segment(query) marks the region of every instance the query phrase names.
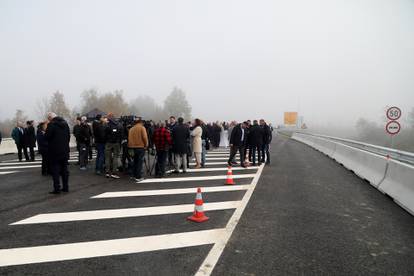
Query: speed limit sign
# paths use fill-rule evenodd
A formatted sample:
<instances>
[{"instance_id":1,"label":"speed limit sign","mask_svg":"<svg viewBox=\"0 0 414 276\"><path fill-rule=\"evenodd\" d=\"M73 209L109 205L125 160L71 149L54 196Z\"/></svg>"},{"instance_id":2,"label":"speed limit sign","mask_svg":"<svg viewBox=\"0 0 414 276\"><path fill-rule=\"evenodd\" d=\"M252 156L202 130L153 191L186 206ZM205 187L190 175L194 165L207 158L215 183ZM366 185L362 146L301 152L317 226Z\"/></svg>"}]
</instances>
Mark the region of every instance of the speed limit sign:
<instances>
[{"instance_id":1,"label":"speed limit sign","mask_svg":"<svg viewBox=\"0 0 414 276\"><path fill-rule=\"evenodd\" d=\"M397 107L391 107L387 109L386 115L389 120L393 121L398 120L401 116L401 109Z\"/></svg>"},{"instance_id":2,"label":"speed limit sign","mask_svg":"<svg viewBox=\"0 0 414 276\"><path fill-rule=\"evenodd\" d=\"M391 121L386 124L386 129L387 133L391 135L395 135L399 133L401 129L401 125L396 121Z\"/></svg>"}]
</instances>

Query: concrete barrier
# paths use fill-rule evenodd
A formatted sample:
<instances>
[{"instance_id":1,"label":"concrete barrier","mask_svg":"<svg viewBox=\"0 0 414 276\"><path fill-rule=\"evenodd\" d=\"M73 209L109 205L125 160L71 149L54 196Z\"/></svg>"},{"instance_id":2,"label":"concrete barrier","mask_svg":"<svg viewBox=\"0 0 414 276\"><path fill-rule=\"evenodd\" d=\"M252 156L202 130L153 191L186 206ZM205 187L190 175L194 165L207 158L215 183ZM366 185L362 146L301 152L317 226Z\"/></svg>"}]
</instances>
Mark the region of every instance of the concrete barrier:
<instances>
[{"instance_id":1,"label":"concrete barrier","mask_svg":"<svg viewBox=\"0 0 414 276\"><path fill-rule=\"evenodd\" d=\"M311 136L307 135L306 135L298 133L294 133L293 137L292 135L292 139L293 139L308 145L311 146L313 146L313 144L309 137Z\"/></svg>"},{"instance_id":2,"label":"concrete barrier","mask_svg":"<svg viewBox=\"0 0 414 276\"><path fill-rule=\"evenodd\" d=\"M362 150L338 143L334 152L333 157L336 161L342 164L350 170L354 171L354 173L360 177L369 181L371 185L377 188L384 179L387 167L387 158L379 155L368 152Z\"/></svg>"},{"instance_id":3,"label":"concrete barrier","mask_svg":"<svg viewBox=\"0 0 414 276\"><path fill-rule=\"evenodd\" d=\"M384 181L379 185L378 189L382 192L392 197L394 201L413 215L414 215L414 166L407 164L394 160L390 160Z\"/></svg>"},{"instance_id":4,"label":"concrete barrier","mask_svg":"<svg viewBox=\"0 0 414 276\"><path fill-rule=\"evenodd\" d=\"M6 139L3 139L1 144L0 147L0 154L4 154L17 153L17 149L13 139L9 138L4 138Z\"/></svg>"},{"instance_id":5,"label":"concrete barrier","mask_svg":"<svg viewBox=\"0 0 414 276\"><path fill-rule=\"evenodd\" d=\"M1 145L0 143L0 155L7 154L17 153L17 149L13 139L9 138L5 138L2 141ZM70 147L75 147L76 145L76 140L74 136L72 134L71 136L70 143Z\"/></svg>"}]
</instances>

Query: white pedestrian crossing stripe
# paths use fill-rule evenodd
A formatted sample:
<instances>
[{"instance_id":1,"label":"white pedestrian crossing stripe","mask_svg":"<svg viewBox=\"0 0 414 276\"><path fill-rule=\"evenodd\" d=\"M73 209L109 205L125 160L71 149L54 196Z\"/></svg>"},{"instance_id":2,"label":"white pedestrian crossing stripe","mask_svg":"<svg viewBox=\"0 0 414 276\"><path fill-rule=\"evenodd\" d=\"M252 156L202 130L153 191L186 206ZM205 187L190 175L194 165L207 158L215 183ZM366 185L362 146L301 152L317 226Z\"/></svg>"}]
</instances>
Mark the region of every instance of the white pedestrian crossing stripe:
<instances>
[{"instance_id":1,"label":"white pedestrian crossing stripe","mask_svg":"<svg viewBox=\"0 0 414 276\"><path fill-rule=\"evenodd\" d=\"M0 172L0 175L4 175L11 174L19 172L20 171L6 171L4 172Z\"/></svg>"},{"instance_id":2,"label":"white pedestrian crossing stripe","mask_svg":"<svg viewBox=\"0 0 414 276\"><path fill-rule=\"evenodd\" d=\"M183 188L181 189L170 189L148 190L133 191L113 192L108 192L92 197L93 198L106 198L127 197L151 196L160 195L186 194L192 194L196 192L196 189L192 188ZM248 189L249 185L236 185L234 186L225 186L203 187L201 188L203 193L215 192L232 191L237 191L244 190Z\"/></svg>"},{"instance_id":3,"label":"white pedestrian crossing stripe","mask_svg":"<svg viewBox=\"0 0 414 276\"><path fill-rule=\"evenodd\" d=\"M146 179L138 183L150 183L171 182L177 182L196 181L200 181L217 180L226 179L228 175L220 175L218 176L210 176L190 177L182 177L172 178L152 179ZM239 175L233 175L233 179L249 178L253 178L256 174L243 174Z\"/></svg>"},{"instance_id":4,"label":"white pedestrian crossing stripe","mask_svg":"<svg viewBox=\"0 0 414 276\"><path fill-rule=\"evenodd\" d=\"M53 213L36 215L36 216L13 223L10 225L35 224L63 222L77 221L94 220L107 219L122 218L161 215L166 215L192 212L194 208L194 204L183 204L181 205L160 206L152 207L129 208L119 209L113 209L89 211L70 212L62 213ZM221 210L237 208L240 202L238 201L226 201L222 202L205 203L205 210Z\"/></svg>"},{"instance_id":5,"label":"white pedestrian crossing stripe","mask_svg":"<svg viewBox=\"0 0 414 276\"><path fill-rule=\"evenodd\" d=\"M108 256L137 253L144 252L179 248L212 244L219 242L224 235L224 229L214 229L210 230L206 230L180 233L149 236L119 239L95 241L52 245L6 249L0 249L0 266L8 266L59 261Z\"/></svg>"},{"instance_id":6,"label":"white pedestrian crossing stripe","mask_svg":"<svg viewBox=\"0 0 414 276\"><path fill-rule=\"evenodd\" d=\"M209 168L191 169L187 169L186 172L193 173L213 172L222 171L226 171L229 169L225 167L219 167L217 168ZM254 166L250 166L252 167L245 167L247 168L240 167L236 167L232 168L233 171L254 170L258 169L260 167ZM172 171L168 171L167 173L171 173L175 170L170 170ZM180 171L182 171L181 169Z\"/></svg>"}]
</instances>

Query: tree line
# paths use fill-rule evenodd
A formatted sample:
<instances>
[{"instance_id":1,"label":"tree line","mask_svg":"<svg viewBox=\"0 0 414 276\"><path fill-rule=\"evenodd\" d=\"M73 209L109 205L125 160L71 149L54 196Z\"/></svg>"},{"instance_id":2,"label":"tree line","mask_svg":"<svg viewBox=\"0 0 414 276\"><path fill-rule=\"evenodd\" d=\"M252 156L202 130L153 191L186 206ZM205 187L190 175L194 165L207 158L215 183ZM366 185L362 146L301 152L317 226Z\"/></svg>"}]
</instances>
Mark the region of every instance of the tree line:
<instances>
[{"instance_id":1,"label":"tree line","mask_svg":"<svg viewBox=\"0 0 414 276\"><path fill-rule=\"evenodd\" d=\"M35 116L34 118L26 116L25 110L17 109L13 117L0 121L0 131L3 137L9 137L12 130L18 121L25 123L28 120L34 120L38 122L46 120L45 116L48 111L53 112L63 117L70 123L74 122L75 118L84 114L96 108L105 112L111 112L117 117L124 115L135 115L143 117L144 119L161 120L167 119L171 115L185 118L189 120L192 118L191 114L192 108L187 99L186 94L182 89L175 87L160 106L150 95L140 95L131 101L127 101L124 96L122 90L117 90L110 92L102 93L94 89L89 89L82 92L80 105L72 108L69 107L65 100L64 94L59 91L54 92L50 97L39 99L36 104L34 112Z\"/></svg>"}]
</instances>

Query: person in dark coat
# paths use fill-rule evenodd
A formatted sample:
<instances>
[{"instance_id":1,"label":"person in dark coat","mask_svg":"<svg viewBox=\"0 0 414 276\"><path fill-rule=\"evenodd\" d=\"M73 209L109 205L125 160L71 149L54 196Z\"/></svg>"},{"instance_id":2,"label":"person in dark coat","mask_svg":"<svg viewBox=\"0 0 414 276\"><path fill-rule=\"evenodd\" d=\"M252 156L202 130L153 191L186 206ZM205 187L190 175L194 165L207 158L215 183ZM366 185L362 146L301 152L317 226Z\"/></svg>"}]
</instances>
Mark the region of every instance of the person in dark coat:
<instances>
[{"instance_id":1,"label":"person in dark coat","mask_svg":"<svg viewBox=\"0 0 414 276\"><path fill-rule=\"evenodd\" d=\"M38 147L38 151L42 158L42 163L41 172L43 176L44 176L48 175L50 171L49 167L48 156L48 143L45 136L46 129L47 125L45 122L41 122L38 126L37 129L37 133L36 138Z\"/></svg>"},{"instance_id":2,"label":"person in dark coat","mask_svg":"<svg viewBox=\"0 0 414 276\"><path fill-rule=\"evenodd\" d=\"M240 164L242 167L246 167L244 163L245 158L244 153L244 148L246 144L247 138L246 132L245 130L247 126L246 122L241 123L243 124L239 124L234 127L230 137L230 143L229 141L230 149L230 155L228 161L228 165L231 166L233 165L233 161L237 153L238 150L240 154Z\"/></svg>"},{"instance_id":3,"label":"person in dark coat","mask_svg":"<svg viewBox=\"0 0 414 276\"><path fill-rule=\"evenodd\" d=\"M208 144L209 146L209 135L207 126L203 121L201 125L202 131L202 137L201 135L202 143L202 150L201 163L201 167L205 168L207 149Z\"/></svg>"},{"instance_id":4,"label":"person in dark coat","mask_svg":"<svg viewBox=\"0 0 414 276\"><path fill-rule=\"evenodd\" d=\"M105 160L105 142L106 144L105 135L105 120L101 115L97 115L95 120L92 125L94 138L95 146L97 152L95 169L95 173L99 175L103 173Z\"/></svg>"},{"instance_id":5,"label":"person in dark coat","mask_svg":"<svg viewBox=\"0 0 414 276\"><path fill-rule=\"evenodd\" d=\"M85 170L87 169L88 159L89 149L91 142L91 131L89 126L87 122L87 119L84 115L81 119L81 123L79 129L77 140L77 142L79 145L79 154L80 168L81 170Z\"/></svg>"},{"instance_id":6,"label":"person in dark coat","mask_svg":"<svg viewBox=\"0 0 414 276\"><path fill-rule=\"evenodd\" d=\"M80 148L79 135L80 131L81 117L77 117L75 123L75 125L73 127L73 132L72 132L76 140L76 147L78 154L78 160L77 165L81 164L80 163Z\"/></svg>"},{"instance_id":7,"label":"person in dark coat","mask_svg":"<svg viewBox=\"0 0 414 276\"><path fill-rule=\"evenodd\" d=\"M172 134L172 130L177 126L177 124L175 116L170 116L169 121L168 120L166 126L167 130L170 132L170 136ZM174 168L175 164L175 159L174 154L170 149L168 152L168 165L170 168Z\"/></svg>"},{"instance_id":8,"label":"person in dark coat","mask_svg":"<svg viewBox=\"0 0 414 276\"><path fill-rule=\"evenodd\" d=\"M115 119L114 114L110 112L107 116L108 122L105 129L105 138L106 142L105 147L105 171L106 169L105 177L110 178L118 179L121 177L117 173L119 165L118 162L120 151L121 142L123 137L123 128L121 124Z\"/></svg>"},{"instance_id":9,"label":"person in dark coat","mask_svg":"<svg viewBox=\"0 0 414 276\"><path fill-rule=\"evenodd\" d=\"M256 152L258 157L257 162L258 160L258 164L260 167L262 160L261 155L264 136L264 132L262 128L259 125L257 120L253 120L253 125L250 129L249 132L249 141L252 147L251 158L252 156L252 163L255 167L256 163Z\"/></svg>"},{"instance_id":10,"label":"person in dark coat","mask_svg":"<svg viewBox=\"0 0 414 276\"><path fill-rule=\"evenodd\" d=\"M179 173L179 170L182 166L184 174L188 168L187 159L188 149L190 145L190 131L187 125L184 124L184 120L181 116L178 120L178 124L173 128L171 132L172 144L172 152L174 153L175 165L175 169L174 173Z\"/></svg>"},{"instance_id":11,"label":"person in dark coat","mask_svg":"<svg viewBox=\"0 0 414 276\"><path fill-rule=\"evenodd\" d=\"M270 144L272 140L272 132L270 126L266 123L264 119L261 119L260 121L260 125L263 130L263 138L262 153L262 157L261 162L266 164L270 164L270 153L269 148L270 150Z\"/></svg>"},{"instance_id":12,"label":"person in dark coat","mask_svg":"<svg viewBox=\"0 0 414 276\"><path fill-rule=\"evenodd\" d=\"M27 121L26 123L26 127L24 130L24 134L25 146L29 149L30 155L30 161L35 161L35 154L34 149L36 146L36 135L35 130L33 125L33 121Z\"/></svg>"},{"instance_id":13,"label":"person in dark coat","mask_svg":"<svg viewBox=\"0 0 414 276\"><path fill-rule=\"evenodd\" d=\"M221 128L218 122L213 124L213 143L215 148L219 147L220 141Z\"/></svg>"},{"instance_id":14,"label":"person in dark coat","mask_svg":"<svg viewBox=\"0 0 414 276\"><path fill-rule=\"evenodd\" d=\"M63 118L59 117L53 112L48 113L48 118L49 122L46 130L45 137L48 143L48 153L51 171L53 179L53 185L54 189L50 194L58 194L62 191L67 193L69 190L69 179L68 164L70 148L69 146L70 138L70 131L69 127L67 123ZM62 179L62 189L60 189L60 176Z\"/></svg>"},{"instance_id":15,"label":"person in dark coat","mask_svg":"<svg viewBox=\"0 0 414 276\"><path fill-rule=\"evenodd\" d=\"M25 144L24 133L24 129L21 122L19 122L15 125L17 126L12 130L11 136L13 139L16 145L18 153L18 158L21 163L22 159L22 151L23 151L26 161L29 161L29 157L27 151L26 145Z\"/></svg>"}]
</instances>

